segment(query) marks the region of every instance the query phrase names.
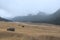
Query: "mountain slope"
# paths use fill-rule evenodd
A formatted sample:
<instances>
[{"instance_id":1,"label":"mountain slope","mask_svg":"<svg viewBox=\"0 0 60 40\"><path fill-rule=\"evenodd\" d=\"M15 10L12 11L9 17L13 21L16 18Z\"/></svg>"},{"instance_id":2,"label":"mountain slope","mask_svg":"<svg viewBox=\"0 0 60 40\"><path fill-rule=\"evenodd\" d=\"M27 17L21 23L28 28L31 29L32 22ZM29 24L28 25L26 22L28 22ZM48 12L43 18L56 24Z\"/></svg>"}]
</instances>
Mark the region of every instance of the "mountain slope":
<instances>
[{"instance_id":1,"label":"mountain slope","mask_svg":"<svg viewBox=\"0 0 60 40\"><path fill-rule=\"evenodd\" d=\"M49 16L51 17L49 19L51 23L56 24L60 24L60 9L58 10L53 14Z\"/></svg>"},{"instance_id":2,"label":"mountain slope","mask_svg":"<svg viewBox=\"0 0 60 40\"><path fill-rule=\"evenodd\" d=\"M22 16L18 16L12 19L15 21L19 21L20 23L20 21L27 22L40 23L46 23L55 24L59 24L60 26L60 10L59 8L56 12L50 15L46 15L44 12L40 12L35 15Z\"/></svg>"},{"instance_id":3,"label":"mountain slope","mask_svg":"<svg viewBox=\"0 0 60 40\"><path fill-rule=\"evenodd\" d=\"M47 14L43 12L39 12L35 15L31 15L23 16L18 16L12 19L15 21L24 21L28 22L35 21L41 21L45 19L46 15Z\"/></svg>"},{"instance_id":4,"label":"mountain slope","mask_svg":"<svg viewBox=\"0 0 60 40\"><path fill-rule=\"evenodd\" d=\"M0 21L12 21L10 20L0 17Z\"/></svg>"}]
</instances>

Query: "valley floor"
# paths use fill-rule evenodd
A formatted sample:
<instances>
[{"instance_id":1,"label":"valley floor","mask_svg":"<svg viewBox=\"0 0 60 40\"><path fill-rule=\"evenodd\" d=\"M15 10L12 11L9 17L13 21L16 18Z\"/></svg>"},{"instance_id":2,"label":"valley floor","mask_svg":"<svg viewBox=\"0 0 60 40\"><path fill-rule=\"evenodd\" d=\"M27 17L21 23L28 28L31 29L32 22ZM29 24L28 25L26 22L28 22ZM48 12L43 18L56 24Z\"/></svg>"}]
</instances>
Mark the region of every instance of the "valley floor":
<instances>
[{"instance_id":1,"label":"valley floor","mask_svg":"<svg viewBox=\"0 0 60 40\"><path fill-rule=\"evenodd\" d=\"M43 24L39 24L39 25L31 23L25 23L19 22L21 23L17 22L0 22L0 40L60 40L60 25L44 24L43 22ZM9 27L14 27L15 29L15 31L11 32L13 31L7 31L8 26ZM25 27L22 27L23 26Z\"/></svg>"}]
</instances>

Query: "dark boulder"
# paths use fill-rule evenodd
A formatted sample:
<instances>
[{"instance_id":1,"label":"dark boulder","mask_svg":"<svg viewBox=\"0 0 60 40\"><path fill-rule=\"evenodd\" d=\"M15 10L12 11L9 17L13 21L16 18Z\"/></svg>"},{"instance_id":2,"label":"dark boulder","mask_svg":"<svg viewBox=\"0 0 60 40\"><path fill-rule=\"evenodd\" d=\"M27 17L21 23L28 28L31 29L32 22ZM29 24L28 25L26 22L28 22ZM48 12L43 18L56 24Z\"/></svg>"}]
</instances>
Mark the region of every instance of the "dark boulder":
<instances>
[{"instance_id":1,"label":"dark boulder","mask_svg":"<svg viewBox=\"0 0 60 40\"><path fill-rule=\"evenodd\" d=\"M15 28L11 27L7 28L7 31L15 31Z\"/></svg>"}]
</instances>

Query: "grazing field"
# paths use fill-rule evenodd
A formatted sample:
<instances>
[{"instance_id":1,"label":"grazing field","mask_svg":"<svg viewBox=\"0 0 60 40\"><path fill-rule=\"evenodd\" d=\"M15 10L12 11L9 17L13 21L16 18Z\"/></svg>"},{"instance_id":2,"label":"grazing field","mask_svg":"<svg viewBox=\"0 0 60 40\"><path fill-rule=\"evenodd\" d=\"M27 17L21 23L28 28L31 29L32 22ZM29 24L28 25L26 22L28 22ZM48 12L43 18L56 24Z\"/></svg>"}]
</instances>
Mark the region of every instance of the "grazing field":
<instances>
[{"instance_id":1,"label":"grazing field","mask_svg":"<svg viewBox=\"0 0 60 40\"><path fill-rule=\"evenodd\" d=\"M59 25L45 24L37 24L39 25L35 24L29 23L31 24L27 23L25 23L19 22L21 23L17 22L0 22L0 40L60 40L60 26ZM8 26L9 27L11 27L15 28L15 31L7 31Z\"/></svg>"}]
</instances>

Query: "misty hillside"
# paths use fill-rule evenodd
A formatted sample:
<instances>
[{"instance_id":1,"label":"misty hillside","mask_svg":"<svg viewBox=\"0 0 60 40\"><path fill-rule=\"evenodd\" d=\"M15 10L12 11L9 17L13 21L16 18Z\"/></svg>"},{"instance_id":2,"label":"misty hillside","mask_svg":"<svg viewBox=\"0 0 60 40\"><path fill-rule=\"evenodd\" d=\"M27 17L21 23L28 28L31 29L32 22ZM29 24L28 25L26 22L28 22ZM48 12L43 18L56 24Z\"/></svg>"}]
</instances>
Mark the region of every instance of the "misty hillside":
<instances>
[{"instance_id":1,"label":"misty hillside","mask_svg":"<svg viewBox=\"0 0 60 40\"><path fill-rule=\"evenodd\" d=\"M39 12L35 15L30 15L32 14L25 16L18 16L12 19L15 21L21 22L19 21L27 22L40 23L47 23L56 24L60 24L60 9L58 10L54 13L50 15L47 15L47 14L43 12Z\"/></svg>"},{"instance_id":2,"label":"misty hillside","mask_svg":"<svg viewBox=\"0 0 60 40\"><path fill-rule=\"evenodd\" d=\"M60 9L58 9L54 14L50 15L49 21L54 24L60 24Z\"/></svg>"},{"instance_id":3,"label":"misty hillside","mask_svg":"<svg viewBox=\"0 0 60 40\"><path fill-rule=\"evenodd\" d=\"M18 16L12 19L15 21L20 21L18 22L23 21L27 22L36 21L40 21L41 20L42 22L43 18L44 20L47 15L43 12L39 12L35 15L30 14L26 16Z\"/></svg>"},{"instance_id":4,"label":"misty hillside","mask_svg":"<svg viewBox=\"0 0 60 40\"><path fill-rule=\"evenodd\" d=\"M10 20L0 17L0 21L12 21Z\"/></svg>"}]
</instances>

